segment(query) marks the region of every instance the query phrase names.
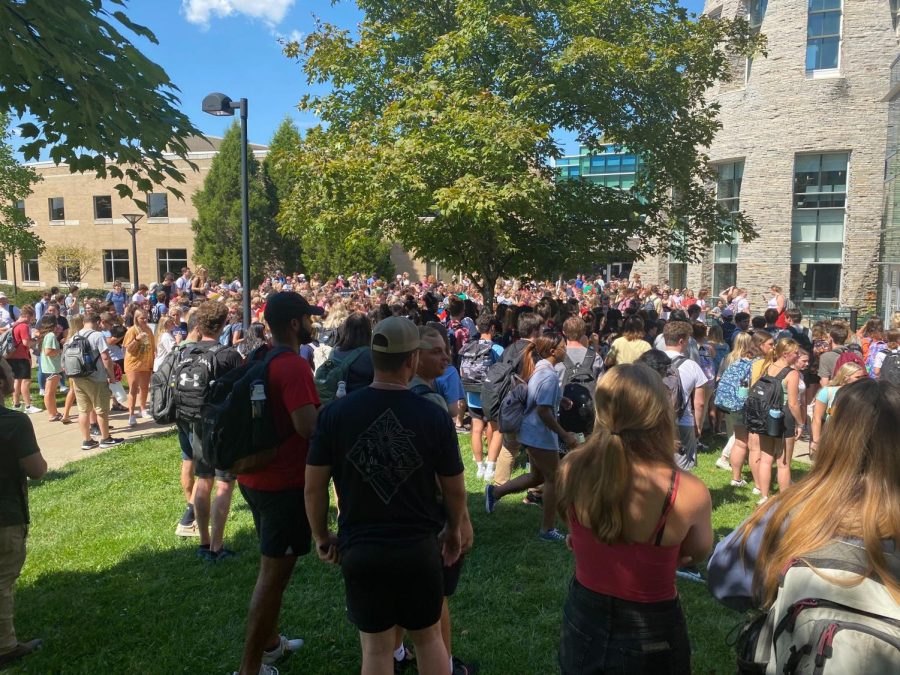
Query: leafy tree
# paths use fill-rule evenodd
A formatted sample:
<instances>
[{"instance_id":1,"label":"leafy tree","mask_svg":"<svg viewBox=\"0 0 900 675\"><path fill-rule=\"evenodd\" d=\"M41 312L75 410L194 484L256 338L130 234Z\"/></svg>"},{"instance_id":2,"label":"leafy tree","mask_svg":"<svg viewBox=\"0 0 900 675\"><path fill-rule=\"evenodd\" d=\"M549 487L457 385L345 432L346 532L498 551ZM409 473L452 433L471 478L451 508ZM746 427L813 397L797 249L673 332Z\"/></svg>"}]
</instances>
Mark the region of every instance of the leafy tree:
<instances>
[{"instance_id":1,"label":"leafy tree","mask_svg":"<svg viewBox=\"0 0 900 675\"><path fill-rule=\"evenodd\" d=\"M355 33L324 23L301 44L289 42L284 53L301 61L310 83L331 83L331 93L303 97L300 108L317 112L327 126L311 130L293 156L295 188L281 215L282 227L332 238L351 232L395 238L416 255L473 272L475 284L489 302L500 276L544 275L587 268L600 256L625 249L629 240L639 240L641 255L667 253L674 245L699 258L714 242L728 240L735 229L743 239L754 237L753 223L741 213L731 218L716 204L712 171L703 152L719 127L716 107L707 105L702 95L714 81L729 79L732 52L749 53L760 48L761 38L751 37L745 21L691 20L675 0L450 0L415 4L398 0L356 0L365 17ZM558 180L550 160L560 153L553 134L570 129L590 149L609 142L639 154L643 162L633 191L619 191L580 180Z\"/></svg>"},{"instance_id":2,"label":"leafy tree","mask_svg":"<svg viewBox=\"0 0 900 675\"><path fill-rule=\"evenodd\" d=\"M228 130L222 140L219 152L213 159L202 189L194 194L193 201L199 216L191 222L195 236L195 260L207 268L212 278L240 276L242 270L241 255L242 248L241 229L241 168L240 156L241 142L239 125L236 121ZM276 228L273 211L271 187L265 179L259 162L251 152L248 156L250 251L251 279L255 281L262 279L267 271L285 266L285 261L280 256L283 241Z\"/></svg>"},{"instance_id":3,"label":"leafy tree","mask_svg":"<svg viewBox=\"0 0 900 675\"><path fill-rule=\"evenodd\" d=\"M8 142L11 137L8 127L8 117L0 113L0 127L2 134L0 141L0 255L26 255L33 258L44 251L44 241L31 229L34 224L17 205L32 193L32 185L42 179L32 168L20 164L14 157L12 148Z\"/></svg>"},{"instance_id":4,"label":"leafy tree","mask_svg":"<svg viewBox=\"0 0 900 675\"><path fill-rule=\"evenodd\" d=\"M89 247L76 244L63 244L46 247L43 257L56 272L61 282L70 283L79 283L98 266L99 256L97 250Z\"/></svg>"},{"instance_id":5,"label":"leafy tree","mask_svg":"<svg viewBox=\"0 0 900 675\"><path fill-rule=\"evenodd\" d=\"M144 56L122 32L122 28L157 45L157 40L150 30L129 20L123 10L127 0L0 0L0 23L5 35L0 47L0 111L9 111L31 120L18 126L23 142L19 148L26 160L37 159L45 148L54 162L67 164L72 172L94 171L102 179L108 175L121 181L116 188L122 198L152 191L153 184L183 183L185 178L165 151L187 160L186 137L200 133L179 109L178 90L161 67ZM180 198L181 192L169 184L168 190ZM104 4L122 9L107 9Z\"/></svg>"},{"instance_id":6,"label":"leafy tree","mask_svg":"<svg viewBox=\"0 0 900 675\"><path fill-rule=\"evenodd\" d=\"M301 141L299 130L290 118L285 118L276 131L269 145L262 167L270 198L273 213L277 219L281 203L288 198L293 187L293 178L290 165L285 160L295 152ZM296 272L301 263L301 237L297 232L282 231L277 257L284 262L282 266Z\"/></svg>"}]
</instances>

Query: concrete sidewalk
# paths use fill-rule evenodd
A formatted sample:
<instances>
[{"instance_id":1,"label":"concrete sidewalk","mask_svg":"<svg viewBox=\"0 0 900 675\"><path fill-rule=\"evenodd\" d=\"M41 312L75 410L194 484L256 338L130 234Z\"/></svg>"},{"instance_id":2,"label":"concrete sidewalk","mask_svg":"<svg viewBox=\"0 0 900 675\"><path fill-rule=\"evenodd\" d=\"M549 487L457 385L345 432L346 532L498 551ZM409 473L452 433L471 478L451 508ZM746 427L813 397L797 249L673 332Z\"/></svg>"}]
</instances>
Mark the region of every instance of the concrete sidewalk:
<instances>
[{"instance_id":1,"label":"concrete sidewalk","mask_svg":"<svg viewBox=\"0 0 900 675\"><path fill-rule=\"evenodd\" d=\"M60 468L70 462L102 453L115 448L99 448L88 451L81 450L82 440L77 418L77 410L73 407L73 424L65 425L59 422L49 422L47 413L43 411L29 416L34 429L39 447L51 470ZM151 419L147 420L139 418L137 426L132 428L128 427L128 414L124 412L110 412L111 436L124 438L130 442L167 433L175 429L174 425L159 425ZM173 441L173 446L177 446L177 441Z\"/></svg>"}]
</instances>

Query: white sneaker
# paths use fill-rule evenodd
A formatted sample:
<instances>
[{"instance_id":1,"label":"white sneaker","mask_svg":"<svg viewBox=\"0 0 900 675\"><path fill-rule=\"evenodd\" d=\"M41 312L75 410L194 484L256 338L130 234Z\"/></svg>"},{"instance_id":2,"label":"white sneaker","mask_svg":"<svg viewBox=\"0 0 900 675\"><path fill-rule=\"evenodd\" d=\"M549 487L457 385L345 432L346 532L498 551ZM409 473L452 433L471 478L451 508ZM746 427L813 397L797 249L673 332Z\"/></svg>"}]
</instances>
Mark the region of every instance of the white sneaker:
<instances>
[{"instance_id":1,"label":"white sneaker","mask_svg":"<svg viewBox=\"0 0 900 675\"><path fill-rule=\"evenodd\" d=\"M64 385L61 385L59 389L60 393L67 393L68 391L68 387Z\"/></svg>"},{"instance_id":2,"label":"white sneaker","mask_svg":"<svg viewBox=\"0 0 900 675\"><path fill-rule=\"evenodd\" d=\"M146 420L152 419L152 416L148 411L144 410L141 414L142 419L148 419Z\"/></svg>"},{"instance_id":3,"label":"white sneaker","mask_svg":"<svg viewBox=\"0 0 900 675\"><path fill-rule=\"evenodd\" d=\"M477 465L476 478L483 479L485 475L486 468L483 462L478 462Z\"/></svg>"},{"instance_id":4,"label":"white sneaker","mask_svg":"<svg viewBox=\"0 0 900 675\"><path fill-rule=\"evenodd\" d=\"M275 648L263 652L262 659L262 664L267 665L271 665L288 653L299 650L304 644L304 640L299 638L289 639L280 634L280 644Z\"/></svg>"},{"instance_id":5,"label":"white sneaker","mask_svg":"<svg viewBox=\"0 0 900 675\"><path fill-rule=\"evenodd\" d=\"M765 496L766 497L762 497L757 501L757 505L760 506L764 504L768 501L769 497Z\"/></svg>"},{"instance_id":6,"label":"white sneaker","mask_svg":"<svg viewBox=\"0 0 900 675\"><path fill-rule=\"evenodd\" d=\"M754 487L751 492L752 492L753 495L760 495L761 493L760 489L758 487L754 486Z\"/></svg>"},{"instance_id":7,"label":"white sneaker","mask_svg":"<svg viewBox=\"0 0 900 675\"><path fill-rule=\"evenodd\" d=\"M34 414L38 413L43 412L43 410L32 405L25 408L24 412L28 414Z\"/></svg>"},{"instance_id":8,"label":"white sneaker","mask_svg":"<svg viewBox=\"0 0 900 675\"><path fill-rule=\"evenodd\" d=\"M724 470L731 470L730 461L723 456L719 455L721 456L716 460L715 465L717 467Z\"/></svg>"},{"instance_id":9,"label":"white sneaker","mask_svg":"<svg viewBox=\"0 0 900 675\"><path fill-rule=\"evenodd\" d=\"M485 482L491 484L494 480L494 471L486 468L482 477Z\"/></svg>"},{"instance_id":10,"label":"white sneaker","mask_svg":"<svg viewBox=\"0 0 900 675\"><path fill-rule=\"evenodd\" d=\"M747 482L745 480L741 479L742 480L731 480L729 484L733 487L745 487L747 486Z\"/></svg>"},{"instance_id":11,"label":"white sneaker","mask_svg":"<svg viewBox=\"0 0 900 675\"><path fill-rule=\"evenodd\" d=\"M137 421L135 415L131 415L129 418L128 423L129 427L134 427L137 425Z\"/></svg>"},{"instance_id":12,"label":"white sneaker","mask_svg":"<svg viewBox=\"0 0 900 675\"><path fill-rule=\"evenodd\" d=\"M42 396L46 395L45 394L45 391L42 387L39 391L39 395Z\"/></svg>"}]
</instances>

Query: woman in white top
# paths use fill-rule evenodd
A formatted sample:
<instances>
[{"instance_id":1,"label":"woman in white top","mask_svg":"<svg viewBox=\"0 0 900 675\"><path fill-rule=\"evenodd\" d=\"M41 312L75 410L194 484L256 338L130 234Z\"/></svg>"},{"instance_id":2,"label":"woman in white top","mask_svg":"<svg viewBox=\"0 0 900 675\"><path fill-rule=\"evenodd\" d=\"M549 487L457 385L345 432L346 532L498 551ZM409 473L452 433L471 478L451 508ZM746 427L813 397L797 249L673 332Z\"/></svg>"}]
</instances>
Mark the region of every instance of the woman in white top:
<instances>
[{"instance_id":1,"label":"woman in white top","mask_svg":"<svg viewBox=\"0 0 900 675\"><path fill-rule=\"evenodd\" d=\"M165 358L176 347L176 339L172 331L177 326L171 316L164 315L158 324L156 336L157 340L156 351L153 367L153 372L157 371Z\"/></svg>"}]
</instances>

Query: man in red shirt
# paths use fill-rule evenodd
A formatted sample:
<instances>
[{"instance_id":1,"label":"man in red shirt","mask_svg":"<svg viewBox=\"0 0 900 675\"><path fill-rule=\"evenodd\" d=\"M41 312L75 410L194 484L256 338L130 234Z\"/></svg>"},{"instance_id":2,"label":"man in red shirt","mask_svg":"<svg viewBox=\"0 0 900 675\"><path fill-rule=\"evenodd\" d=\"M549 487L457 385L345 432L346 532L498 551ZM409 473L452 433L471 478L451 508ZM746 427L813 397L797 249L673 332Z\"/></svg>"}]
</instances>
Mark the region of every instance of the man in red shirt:
<instances>
[{"instance_id":1,"label":"man in red shirt","mask_svg":"<svg viewBox=\"0 0 900 675\"><path fill-rule=\"evenodd\" d=\"M19 409L20 402L24 402L24 412L31 414L42 411L31 404L30 387L32 368L31 350L34 345L31 329L35 314L34 307L30 305L25 305L21 308L20 317L11 325L15 348L5 356L14 376L14 387L12 395L13 409Z\"/></svg>"},{"instance_id":2,"label":"man in red shirt","mask_svg":"<svg viewBox=\"0 0 900 675\"><path fill-rule=\"evenodd\" d=\"M263 470L238 476L239 487L252 512L260 543L260 570L249 608L245 643L240 673L244 675L272 672L269 666L286 653L298 649L304 642L299 639L288 639L279 633L278 622L283 594L290 580L297 558L311 551L311 533L304 503L305 470L309 441L315 428L319 399L309 363L298 355L299 346L312 340L312 315L323 315L324 309L310 304L295 292L280 292L269 296L265 311L265 319L272 334L273 346L287 347L290 351L275 357L267 370L267 392L278 436L285 439L279 446L275 458Z\"/></svg>"}]
</instances>

